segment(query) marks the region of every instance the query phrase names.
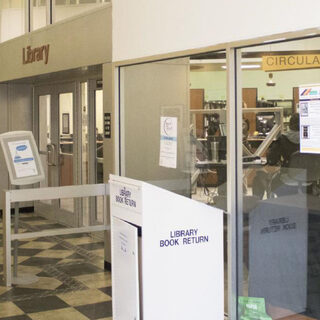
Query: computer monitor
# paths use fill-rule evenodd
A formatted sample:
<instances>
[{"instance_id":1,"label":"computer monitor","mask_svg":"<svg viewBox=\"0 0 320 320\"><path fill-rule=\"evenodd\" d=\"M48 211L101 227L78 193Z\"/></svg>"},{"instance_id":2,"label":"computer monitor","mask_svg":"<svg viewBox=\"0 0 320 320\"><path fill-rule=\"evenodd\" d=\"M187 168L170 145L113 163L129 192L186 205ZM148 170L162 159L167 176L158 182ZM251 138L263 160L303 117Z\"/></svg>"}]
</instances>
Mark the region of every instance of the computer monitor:
<instances>
[{"instance_id":1,"label":"computer monitor","mask_svg":"<svg viewBox=\"0 0 320 320\"><path fill-rule=\"evenodd\" d=\"M256 120L256 130L258 131L259 135L263 135L266 136L272 129L274 125L275 120L275 116L274 114L272 115L257 115Z\"/></svg>"}]
</instances>

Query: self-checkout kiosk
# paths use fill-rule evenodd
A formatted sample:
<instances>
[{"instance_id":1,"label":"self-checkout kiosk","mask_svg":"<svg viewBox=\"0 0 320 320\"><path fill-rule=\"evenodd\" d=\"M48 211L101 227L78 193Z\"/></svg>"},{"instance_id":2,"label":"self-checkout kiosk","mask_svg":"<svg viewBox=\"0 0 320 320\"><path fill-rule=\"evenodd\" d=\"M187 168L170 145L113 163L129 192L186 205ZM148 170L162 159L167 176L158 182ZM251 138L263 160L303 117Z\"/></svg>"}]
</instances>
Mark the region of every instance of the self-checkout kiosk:
<instances>
[{"instance_id":1,"label":"self-checkout kiosk","mask_svg":"<svg viewBox=\"0 0 320 320\"><path fill-rule=\"evenodd\" d=\"M224 319L223 235L223 211L143 182L126 178L110 175L110 182L112 262L113 320L141 319L148 320L165 320Z\"/></svg>"},{"instance_id":2,"label":"self-checkout kiosk","mask_svg":"<svg viewBox=\"0 0 320 320\"><path fill-rule=\"evenodd\" d=\"M32 131L11 131L0 135L0 141L2 149L4 155L11 184L17 189L21 186L28 185L42 181L45 177L37 146ZM20 274L18 277L18 241L15 239L13 254L14 258L13 271L14 276L12 280L12 284L29 284L37 281L37 276L26 274ZM14 232L17 234L19 230L19 203L15 201L14 228ZM10 255L5 244L9 240L5 231L3 232L4 254ZM4 271L6 274L8 266L4 265ZM8 222L10 225L10 216Z\"/></svg>"}]
</instances>

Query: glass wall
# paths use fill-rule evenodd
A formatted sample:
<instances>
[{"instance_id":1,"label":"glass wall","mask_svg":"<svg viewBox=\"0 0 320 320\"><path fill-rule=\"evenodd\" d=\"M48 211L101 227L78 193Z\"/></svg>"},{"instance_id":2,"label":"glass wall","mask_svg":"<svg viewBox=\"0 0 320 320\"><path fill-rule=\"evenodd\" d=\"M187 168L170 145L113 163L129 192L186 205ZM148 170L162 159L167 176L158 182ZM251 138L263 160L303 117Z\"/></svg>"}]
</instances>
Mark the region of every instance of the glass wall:
<instances>
[{"instance_id":1,"label":"glass wall","mask_svg":"<svg viewBox=\"0 0 320 320\"><path fill-rule=\"evenodd\" d=\"M124 67L120 68L121 163L121 175L135 179L142 180L204 203L226 210L227 196L227 168L226 149L227 145L226 86L226 59L225 52L212 52L193 56ZM227 260L225 256L225 278L227 278ZM227 296L227 284L225 280L226 290Z\"/></svg>"},{"instance_id":2,"label":"glass wall","mask_svg":"<svg viewBox=\"0 0 320 320\"><path fill-rule=\"evenodd\" d=\"M31 2L33 7L32 9L33 19L33 25L32 30L35 30L43 27L46 26L47 23L46 18L46 0L34 0Z\"/></svg>"},{"instance_id":3,"label":"glass wall","mask_svg":"<svg viewBox=\"0 0 320 320\"><path fill-rule=\"evenodd\" d=\"M5 41L19 36L25 33L25 25L26 9L25 0L1 0L0 3L0 43Z\"/></svg>"},{"instance_id":4,"label":"glass wall","mask_svg":"<svg viewBox=\"0 0 320 320\"><path fill-rule=\"evenodd\" d=\"M320 120L320 111L320 74L319 37L303 40L264 45L242 49L242 68L243 168L243 211L239 216L238 234L239 256L239 319L320 319L320 196L319 182L320 178Z\"/></svg>"},{"instance_id":5,"label":"glass wall","mask_svg":"<svg viewBox=\"0 0 320 320\"><path fill-rule=\"evenodd\" d=\"M150 182L189 197L211 204L223 206L226 196L226 87L225 57L225 52L214 53L121 68L121 76L123 83L120 100L125 102L122 107L123 131L122 137L123 153L122 172L125 176ZM173 128L176 141L172 151L166 150L162 140L161 128L165 125L166 118L174 122L167 125Z\"/></svg>"},{"instance_id":6,"label":"glass wall","mask_svg":"<svg viewBox=\"0 0 320 320\"><path fill-rule=\"evenodd\" d=\"M96 136L96 182L99 183L103 183L103 93L102 89L95 91L95 114Z\"/></svg>"},{"instance_id":7,"label":"glass wall","mask_svg":"<svg viewBox=\"0 0 320 320\"><path fill-rule=\"evenodd\" d=\"M111 1L97 0L56 0L55 13L55 22L77 15L89 10L100 6L106 3L108 3Z\"/></svg>"},{"instance_id":8,"label":"glass wall","mask_svg":"<svg viewBox=\"0 0 320 320\"><path fill-rule=\"evenodd\" d=\"M74 131L73 126L74 122L73 115L73 93L64 93L59 95L59 147L60 181L60 186L66 186L74 184L73 179L75 173L73 168L74 160ZM60 207L69 211L74 211L74 203L73 199L60 199Z\"/></svg>"},{"instance_id":9,"label":"glass wall","mask_svg":"<svg viewBox=\"0 0 320 320\"><path fill-rule=\"evenodd\" d=\"M43 0L32 0L28 1L22 0L0 0L0 42L6 41L24 34L24 33L44 27L48 24L56 22L80 14L84 12L111 2L111 0L49 0L51 1ZM47 12L49 9L52 18L47 18ZM31 21L26 21L27 18L31 15Z\"/></svg>"}]
</instances>

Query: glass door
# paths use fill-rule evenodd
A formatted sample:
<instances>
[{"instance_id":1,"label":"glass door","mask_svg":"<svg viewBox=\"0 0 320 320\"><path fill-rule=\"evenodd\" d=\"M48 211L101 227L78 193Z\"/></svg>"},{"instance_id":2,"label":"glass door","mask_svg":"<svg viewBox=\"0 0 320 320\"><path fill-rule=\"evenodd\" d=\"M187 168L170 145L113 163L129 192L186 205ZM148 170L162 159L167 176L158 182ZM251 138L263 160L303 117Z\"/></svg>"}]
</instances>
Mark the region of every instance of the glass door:
<instances>
[{"instance_id":1,"label":"glass door","mask_svg":"<svg viewBox=\"0 0 320 320\"><path fill-rule=\"evenodd\" d=\"M317 135L319 131L319 111L320 101L317 94L320 87L320 72L310 63L303 65L300 58L312 60L310 52L319 47L319 37L250 47L241 49L241 60L242 64L241 77L243 94L242 113L243 124L242 137L243 143L250 154L243 153L242 170L242 206L237 212L237 247L239 256L238 265L238 296L239 309L238 319L320 319L320 219L320 170L319 139ZM257 93L252 92L253 87Z\"/></svg>"},{"instance_id":2,"label":"glass door","mask_svg":"<svg viewBox=\"0 0 320 320\"><path fill-rule=\"evenodd\" d=\"M82 182L91 184L102 183L104 182L103 177L103 93L101 81L94 80L90 80L81 84L82 124L82 177ZM92 225L101 224L103 220L103 197L91 197L93 198L83 200L83 221L84 225Z\"/></svg>"},{"instance_id":3,"label":"glass door","mask_svg":"<svg viewBox=\"0 0 320 320\"><path fill-rule=\"evenodd\" d=\"M94 106L95 114L95 126L96 130L95 135L95 147L96 151L95 153L96 157L95 162L96 183L104 183L103 166L103 162L104 158L103 151L103 89L95 89L95 102ZM96 205L95 220L97 222L102 222L103 216L103 197L97 197Z\"/></svg>"},{"instance_id":4,"label":"glass door","mask_svg":"<svg viewBox=\"0 0 320 320\"><path fill-rule=\"evenodd\" d=\"M76 83L68 83L52 86L46 86L36 87L34 92L35 112L34 111L35 119L35 136L38 141L41 158L44 168L46 179L39 185L42 187L47 187L66 186L75 184L80 181L79 176L76 171L78 159L77 154L77 131L75 117ZM79 218L75 213L75 209L77 204L74 199L63 199L51 201L42 201L35 204L35 211L49 219L54 220L62 224L73 226L79 225Z\"/></svg>"}]
</instances>

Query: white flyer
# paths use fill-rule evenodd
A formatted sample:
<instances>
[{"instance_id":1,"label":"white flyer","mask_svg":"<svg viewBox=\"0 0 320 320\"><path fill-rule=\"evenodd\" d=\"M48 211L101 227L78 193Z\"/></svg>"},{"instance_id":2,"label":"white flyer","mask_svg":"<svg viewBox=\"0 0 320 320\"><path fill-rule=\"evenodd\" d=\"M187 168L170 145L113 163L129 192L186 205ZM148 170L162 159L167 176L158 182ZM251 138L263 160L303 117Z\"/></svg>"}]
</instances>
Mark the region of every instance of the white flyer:
<instances>
[{"instance_id":1,"label":"white flyer","mask_svg":"<svg viewBox=\"0 0 320 320\"><path fill-rule=\"evenodd\" d=\"M173 168L177 167L177 117L161 117L160 122L160 156L159 165L164 167Z\"/></svg>"},{"instance_id":2,"label":"white flyer","mask_svg":"<svg viewBox=\"0 0 320 320\"><path fill-rule=\"evenodd\" d=\"M314 85L312 86L301 86L299 89L299 100L300 128L300 153L320 153L320 86Z\"/></svg>"},{"instance_id":3,"label":"white flyer","mask_svg":"<svg viewBox=\"0 0 320 320\"><path fill-rule=\"evenodd\" d=\"M35 160L30 144L28 140L22 140L16 141L8 142L8 145L13 163L17 179L18 178L33 176L38 175L38 171L36 165Z\"/></svg>"}]
</instances>

